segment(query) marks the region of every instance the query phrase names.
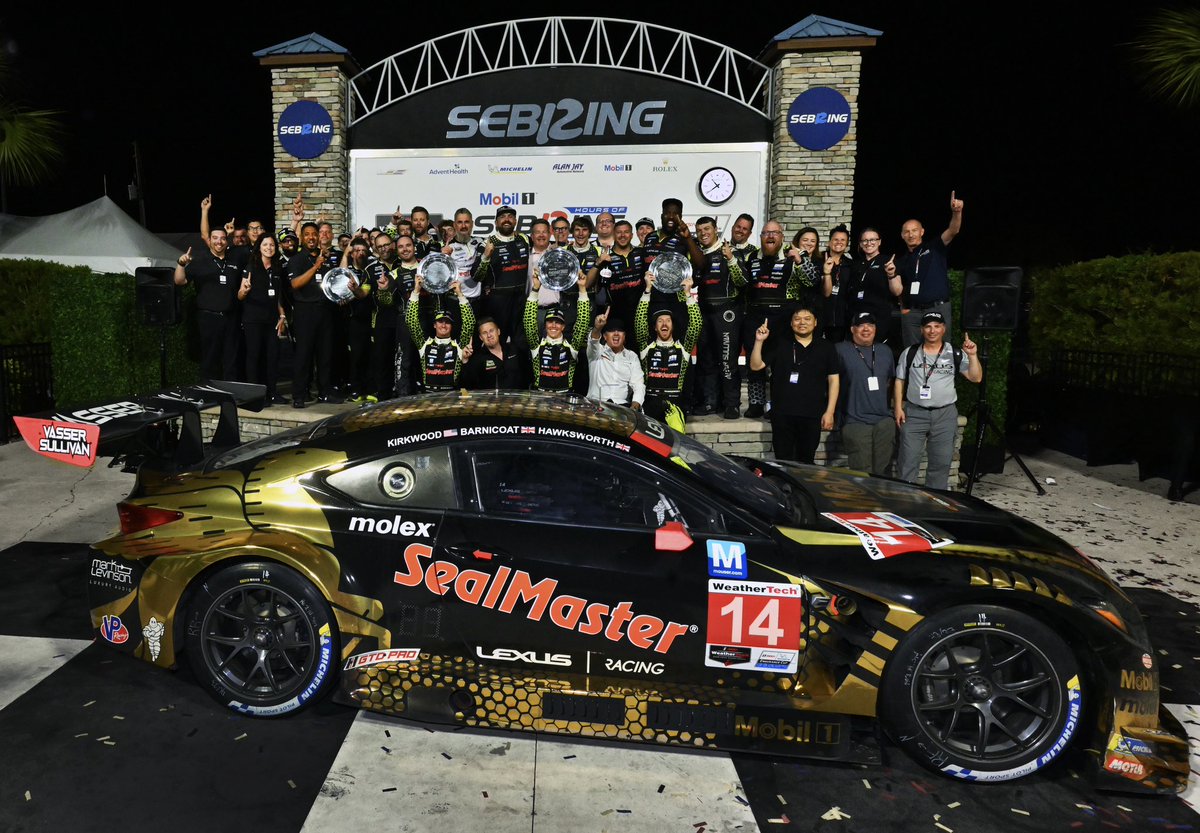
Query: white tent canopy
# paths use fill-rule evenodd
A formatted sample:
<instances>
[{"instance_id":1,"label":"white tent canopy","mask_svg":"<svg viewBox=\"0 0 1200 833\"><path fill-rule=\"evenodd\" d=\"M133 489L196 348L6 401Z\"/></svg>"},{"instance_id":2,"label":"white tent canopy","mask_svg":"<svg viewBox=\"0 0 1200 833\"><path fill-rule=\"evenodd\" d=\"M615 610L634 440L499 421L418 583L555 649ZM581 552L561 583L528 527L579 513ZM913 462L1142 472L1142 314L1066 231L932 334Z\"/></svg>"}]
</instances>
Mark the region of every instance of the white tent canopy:
<instances>
[{"instance_id":1,"label":"white tent canopy","mask_svg":"<svg viewBox=\"0 0 1200 833\"><path fill-rule=\"evenodd\" d=\"M134 274L135 268L147 266L173 266L180 254L131 218L106 195L96 200L63 213L38 217L0 216L0 258L45 260L73 266L85 266L98 273Z\"/></svg>"}]
</instances>

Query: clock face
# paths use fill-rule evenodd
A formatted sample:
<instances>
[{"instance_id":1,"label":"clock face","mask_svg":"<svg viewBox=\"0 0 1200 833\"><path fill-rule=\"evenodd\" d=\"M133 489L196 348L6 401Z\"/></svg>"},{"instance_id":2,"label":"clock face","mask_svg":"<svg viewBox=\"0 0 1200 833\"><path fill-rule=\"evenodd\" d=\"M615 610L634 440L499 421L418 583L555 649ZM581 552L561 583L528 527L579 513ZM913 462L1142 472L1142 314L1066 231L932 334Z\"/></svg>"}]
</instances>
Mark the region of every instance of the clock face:
<instances>
[{"instance_id":1,"label":"clock face","mask_svg":"<svg viewBox=\"0 0 1200 833\"><path fill-rule=\"evenodd\" d=\"M704 172L700 179L699 188L702 198L711 205L719 205L728 201L734 194L736 187L736 181L733 175L728 169L721 167L713 167Z\"/></svg>"}]
</instances>

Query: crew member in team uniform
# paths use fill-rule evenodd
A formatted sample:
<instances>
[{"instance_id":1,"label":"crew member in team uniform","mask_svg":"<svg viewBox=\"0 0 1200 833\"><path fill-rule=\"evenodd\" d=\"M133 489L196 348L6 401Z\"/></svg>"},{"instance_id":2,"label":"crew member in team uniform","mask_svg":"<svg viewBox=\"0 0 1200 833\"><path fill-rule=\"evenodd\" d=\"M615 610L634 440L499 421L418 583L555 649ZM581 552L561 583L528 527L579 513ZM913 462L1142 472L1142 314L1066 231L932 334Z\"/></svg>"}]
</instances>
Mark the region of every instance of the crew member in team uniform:
<instances>
[{"instance_id":1,"label":"crew member in team uniform","mask_svg":"<svg viewBox=\"0 0 1200 833\"><path fill-rule=\"evenodd\" d=\"M881 238L878 229L867 227L860 232L860 248L864 258L855 264L847 285L843 288L848 316L852 320L861 312L869 312L876 320L876 343L887 343L896 354L899 349L900 333L893 326L893 311L897 309L896 300L904 292L900 273L889 278L886 272L886 263L894 260L894 255L890 260L885 260L880 251Z\"/></svg>"},{"instance_id":2,"label":"crew member in team uniform","mask_svg":"<svg viewBox=\"0 0 1200 833\"><path fill-rule=\"evenodd\" d=\"M524 319L526 343L530 345L534 389L563 392L574 389L580 353L584 346L591 320L590 305L586 293L580 293L574 331L569 340L564 337L567 326L567 317L559 307L550 307L544 310L544 337L538 332L539 305L538 301L539 279L535 274L525 308Z\"/></svg>"},{"instance_id":3,"label":"crew member in team uniform","mask_svg":"<svg viewBox=\"0 0 1200 833\"><path fill-rule=\"evenodd\" d=\"M486 293L489 316L495 320L502 333L519 344L521 336L517 329L522 319L528 287L528 269L531 246L527 236L516 232L516 210L509 206L504 206L497 211L495 232L488 237L475 272L475 279L483 286Z\"/></svg>"},{"instance_id":4,"label":"crew member in team uniform","mask_svg":"<svg viewBox=\"0 0 1200 833\"><path fill-rule=\"evenodd\" d=\"M344 306L348 320L348 347L349 351L348 380L349 401L355 404L362 404L374 387L371 380L371 351L372 321L375 305L368 266L372 258L369 242L365 237L355 237L344 251L341 265L354 273L354 280L350 285L353 296Z\"/></svg>"},{"instance_id":5,"label":"crew member in team uniform","mask_svg":"<svg viewBox=\"0 0 1200 833\"><path fill-rule=\"evenodd\" d=\"M826 300L826 313L823 328L825 338L836 343L846 339L849 320L847 313L847 296L850 292L849 287L855 273L856 264L849 252L849 232L843 223L835 227L830 233L828 248L822 264L823 279L830 293Z\"/></svg>"},{"instance_id":6,"label":"crew member in team uniform","mask_svg":"<svg viewBox=\"0 0 1200 833\"><path fill-rule=\"evenodd\" d=\"M783 229L778 222L771 220L765 224L760 235L761 249L758 255L749 261L746 278L746 308L743 326L743 345L749 354L754 348L757 332L765 326L767 331L784 332L788 331L793 305L801 299L802 273L799 265L803 257L799 249L783 250ZM767 398L766 371L751 368L749 374L748 393L750 404L745 416L749 418L760 418L764 415Z\"/></svg>"},{"instance_id":7,"label":"crew member in team uniform","mask_svg":"<svg viewBox=\"0 0 1200 833\"><path fill-rule=\"evenodd\" d=\"M453 236L440 251L449 256L455 261L458 268L458 275L463 289L463 293L470 303L478 321L482 320L485 313L483 288L475 278L475 267L483 247L483 241L472 235L473 225L473 216L470 210L464 207L455 212L453 223Z\"/></svg>"},{"instance_id":8,"label":"crew member in team uniform","mask_svg":"<svg viewBox=\"0 0 1200 833\"><path fill-rule=\"evenodd\" d=\"M430 253L440 251L442 243L439 237L431 231L429 213L427 209L421 206L414 206L410 214L410 219L417 259L421 260Z\"/></svg>"},{"instance_id":9,"label":"crew member in team uniform","mask_svg":"<svg viewBox=\"0 0 1200 833\"><path fill-rule=\"evenodd\" d=\"M293 330L296 342L293 372L293 408L306 407L315 358L318 380L318 401L331 404L340 404L343 400L333 393L332 376L334 312L337 308L325 295L321 288L324 276L336 263L329 256L329 250L320 245L318 226L308 221L301 228L302 249L288 262L288 273L295 303Z\"/></svg>"},{"instance_id":10,"label":"crew member in team uniform","mask_svg":"<svg viewBox=\"0 0 1200 833\"><path fill-rule=\"evenodd\" d=\"M672 252L694 261L702 257L702 253L682 216L683 202L677 198L667 198L662 201L661 227L646 237L641 248L643 260L648 270L660 254ZM651 306L655 309L666 309L670 311L674 319L676 333L682 334L687 325L687 319L681 303L674 292L669 293L656 290L652 293Z\"/></svg>"},{"instance_id":11,"label":"crew member in team uniform","mask_svg":"<svg viewBox=\"0 0 1200 833\"><path fill-rule=\"evenodd\" d=\"M747 284L742 266L730 243L718 240L715 218L705 216L697 220L696 231L703 257L694 261L700 308L703 318L703 327L697 355L701 402L696 411L700 415L713 414L717 409L719 399L723 404L725 419L740 418L740 385L738 360L741 347L742 323L742 288Z\"/></svg>"},{"instance_id":12,"label":"crew member in team uniform","mask_svg":"<svg viewBox=\"0 0 1200 833\"><path fill-rule=\"evenodd\" d=\"M588 284L598 286L597 296L607 302L602 309L598 309L595 313L612 311L613 317L622 320L632 320L645 285L644 280L646 267L641 249L632 247L633 227L628 221L622 220L616 223L614 229L614 247L610 250L602 250L588 273Z\"/></svg>"},{"instance_id":13,"label":"crew member in team uniform","mask_svg":"<svg viewBox=\"0 0 1200 833\"><path fill-rule=\"evenodd\" d=\"M564 249L576 257L580 264L582 277L580 283L561 293L560 305L567 319L567 328L572 330L575 320L580 294L586 294L589 300L589 311L594 310L596 286L590 278L591 270L596 264L602 250L600 246L592 242L591 238L594 228L590 216L580 215L573 219L570 230L572 239Z\"/></svg>"},{"instance_id":14,"label":"crew member in team uniform","mask_svg":"<svg viewBox=\"0 0 1200 833\"><path fill-rule=\"evenodd\" d=\"M759 253L759 248L751 239L754 224L754 220L750 215L743 213L737 217L730 231L730 241L735 254L744 266Z\"/></svg>"},{"instance_id":15,"label":"crew member in team uniform","mask_svg":"<svg viewBox=\"0 0 1200 833\"><path fill-rule=\"evenodd\" d=\"M420 387L424 392L455 389L464 363L464 352L471 340L475 325L474 315L469 302L462 293L461 285L456 279L452 284L452 288L459 301L461 328L457 341L453 336L454 318L447 310L440 310L435 314L432 333L423 330L419 312L419 295L421 288L421 276L416 275L414 288L409 299L406 320L413 342L417 347L421 382Z\"/></svg>"},{"instance_id":16,"label":"crew member in team uniform","mask_svg":"<svg viewBox=\"0 0 1200 833\"><path fill-rule=\"evenodd\" d=\"M666 421L670 404L680 409L680 422L687 411L685 397L686 384L691 355L702 329L702 316L692 278L685 279L678 296L684 300L689 321L685 338L682 342L675 338L672 316L668 310L660 309L651 314L653 277L647 274L647 289L638 305L635 323L635 338L645 376L646 397L643 404L648 415Z\"/></svg>"},{"instance_id":17,"label":"crew member in team uniform","mask_svg":"<svg viewBox=\"0 0 1200 833\"><path fill-rule=\"evenodd\" d=\"M265 384L267 404L285 404L288 400L277 393L279 344L286 329L286 320L282 304L282 288L285 272L278 256L276 241L272 236L263 234L257 237L252 249L253 255L243 274L237 296L242 305L242 321L246 361L246 380L251 383Z\"/></svg>"},{"instance_id":18,"label":"crew member in team uniform","mask_svg":"<svg viewBox=\"0 0 1200 833\"><path fill-rule=\"evenodd\" d=\"M181 286L191 282L196 283L196 292L201 349L200 371L203 378L238 380L236 364L240 335L237 330L236 292L241 280L242 265L227 257L228 237L223 227L209 231L207 251L193 257L190 249L178 259L174 274L174 283Z\"/></svg>"},{"instance_id":19,"label":"crew member in team uniform","mask_svg":"<svg viewBox=\"0 0 1200 833\"><path fill-rule=\"evenodd\" d=\"M416 264L414 260L412 271L408 273L408 285L404 281L396 243L387 233L379 232L373 238L375 257L368 263L367 270L372 284L375 288L374 299L375 308L372 323L372 375L374 382L369 399L386 399L411 393L407 365L413 351L406 330L401 330L402 317L395 302L396 292L402 300L410 296ZM401 380L397 379L397 363L402 353L404 372ZM411 252L411 238L406 238L408 247Z\"/></svg>"}]
</instances>

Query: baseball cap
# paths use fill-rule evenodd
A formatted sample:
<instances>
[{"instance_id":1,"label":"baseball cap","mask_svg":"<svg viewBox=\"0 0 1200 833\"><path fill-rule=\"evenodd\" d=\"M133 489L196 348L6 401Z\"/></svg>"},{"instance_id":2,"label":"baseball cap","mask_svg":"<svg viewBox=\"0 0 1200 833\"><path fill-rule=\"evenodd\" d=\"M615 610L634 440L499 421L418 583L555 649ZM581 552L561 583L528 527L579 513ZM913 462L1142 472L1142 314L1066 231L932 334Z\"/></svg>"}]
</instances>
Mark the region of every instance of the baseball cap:
<instances>
[{"instance_id":1,"label":"baseball cap","mask_svg":"<svg viewBox=\"0 0 1200 833\"><path fill-rule=\"evenodd\" d=\"M616 332L625 332L625 327L623 322L620 318L610 317L605 325L603 329L603 333Z\"/></svg>"},{"instance_id":2,"label":"baseball cap","mask_svg":"<svg viewBox=\"0 0 1200 833\"><path fill-rule=\"evenodd\" d=\"M656 228L656 223L650 219L643 217L637 221L635 225L635 229L640 228L644 226L649 227L652 229Z\"/></svg>"},{"instance_id":3,"label":"baseball cap","mask_svg":"<svg viewBox=\"0 0 1200 833\"><path fill-rule=\"evenodd\" d=\"M447 310L441 310L436 312L433 319L435 322L440 321L445 321L453 324L454 320L453 316Z\"/></svg>"},{"instance_id":4,"label":"baseball cap","mask_svg":"<svg viewBox=\"0 0 1200 833\"><path fill-rule=\"evenodd\" d=\"M945 325L945 319L944 314L934 311L924 313L921 320L921 326L932 323L939 323Z\"/></svg>"},{"instance_id":5,"label":"baseball cap","mask_svg":"<svg viewBox=\"0 0 1200 833\"><path fill-rule=\"evenodd\" d=\"M850 326L857 326L863 324L877 324L877 320L874 314L870 312L864 311L856 314L853 318Z\"/></svg>"},{"instance_id":6,"label":"baseball cap","mask_svg":"<svg viewBox=\"0 0 1200 833\"><path fill-rule=\"evenodd\" d=\"M513 207L509 206L503 206L497 210L496 215L498 217L502 215L510 214L515 216L517 213Z\"/></svg>"},{"instance_id":7,"label":"baseball cap","mask_svg":"<svg viewBox=\"0 0 1200 833\"><path fill-rule=\"evenodd\" d=\"M557 307L549 307L545 315L545 322L556 321L565 324L566 320L564 315L561 309Z\"/></svg>"}]
</instances>

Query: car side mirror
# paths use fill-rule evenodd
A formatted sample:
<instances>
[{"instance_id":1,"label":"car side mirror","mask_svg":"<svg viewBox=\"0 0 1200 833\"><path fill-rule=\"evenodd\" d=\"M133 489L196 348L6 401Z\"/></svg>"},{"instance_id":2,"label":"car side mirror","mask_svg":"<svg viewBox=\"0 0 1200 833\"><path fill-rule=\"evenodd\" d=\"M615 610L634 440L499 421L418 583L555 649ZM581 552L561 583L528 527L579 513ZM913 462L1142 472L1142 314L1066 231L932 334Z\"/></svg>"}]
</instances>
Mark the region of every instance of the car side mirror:
<instances>
[{"instance_id":1,"label":"car side mirror","mask_svg":"<svg viewBox=\"0 0 1200 833\"><path fill-rule=\"evenodd\" d=\"M675 520L664 524L655 531L655 547L657 551L681 552L691 547L693 543L693 539L683 523Z\"/></svg>"}]
</instances>

